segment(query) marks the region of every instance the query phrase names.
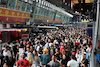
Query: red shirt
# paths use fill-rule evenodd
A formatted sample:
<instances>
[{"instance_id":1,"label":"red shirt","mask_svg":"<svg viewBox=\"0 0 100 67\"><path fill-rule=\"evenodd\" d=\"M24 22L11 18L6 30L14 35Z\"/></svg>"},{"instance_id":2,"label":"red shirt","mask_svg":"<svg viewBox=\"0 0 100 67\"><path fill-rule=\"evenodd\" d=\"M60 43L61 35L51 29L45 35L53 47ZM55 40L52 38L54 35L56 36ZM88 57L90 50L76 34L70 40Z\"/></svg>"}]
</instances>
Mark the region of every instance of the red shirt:
<instances>
[{"instance_id":1,"label":"red shirt","mask_svg":"<svg viewBox=\"0 0 100 67\"><path fill-rule=\"evenodd\" d=\"M17 61L17 64L21 67L28 67L30 65L28 60L24 59L26 60L21 59Z\"/></svg>"},{"instance_id":2,"label":"red shirt","mask_svg":"<svg viewBox=\"0 0 100 67\"><path fill-rule=\"evenodd\" d=\"M60 49L61 54L64 50L65 52L65 48L61 46Z\"/></svg>"}]
</instances>

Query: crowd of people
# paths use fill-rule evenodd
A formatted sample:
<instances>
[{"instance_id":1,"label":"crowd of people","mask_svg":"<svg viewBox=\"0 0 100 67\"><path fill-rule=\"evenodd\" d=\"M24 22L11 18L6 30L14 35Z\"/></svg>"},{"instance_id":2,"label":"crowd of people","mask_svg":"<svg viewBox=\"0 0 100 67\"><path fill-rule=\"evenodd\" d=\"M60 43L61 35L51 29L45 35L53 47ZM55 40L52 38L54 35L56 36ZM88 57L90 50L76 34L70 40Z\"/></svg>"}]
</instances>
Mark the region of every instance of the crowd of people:
<instances>
[{"instance_id":1,"label":"crowd of people","mask_svg":"<svg viewBox=\"0 0 100 67\"><path fill-rule=\"evenodd\" d=\"M92 38L88 36L88 34L86 28L86 27L79 26L75 27L74 26L72 27L67 27L66 29L62 30L56 30L51 32L47 32L47 34L40 35L33 37L30 38L26 40L22 40L18 42L14 41L12 46L10 42L9 42L3 46L2 50L0 50L0 67L15 67L13 66L22 67L89 67L89 62L91 54L92 48Z\"/></svg>"}]
</instances>

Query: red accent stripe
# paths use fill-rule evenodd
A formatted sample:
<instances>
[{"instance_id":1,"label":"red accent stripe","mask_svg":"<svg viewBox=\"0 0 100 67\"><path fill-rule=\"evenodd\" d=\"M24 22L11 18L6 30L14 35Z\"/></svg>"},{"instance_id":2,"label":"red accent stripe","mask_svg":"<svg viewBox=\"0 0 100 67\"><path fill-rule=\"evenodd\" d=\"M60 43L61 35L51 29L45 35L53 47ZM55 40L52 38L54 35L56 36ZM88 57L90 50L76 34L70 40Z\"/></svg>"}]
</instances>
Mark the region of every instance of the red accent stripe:
<instances>
[{"instance_id":1,"label":"red accent stripe","mask_svg":"<svg viewBox=\"0 0 100 67\"><path fill-rule=\"evenodd\" d=\"M21 37L28 37L28 35L24 35Z\"/></svg>"},{"instance_id":2,"label":"red accent stripe","mask_svg":"<svg viewBox=\"0 0 100 67\"><path fill-rule=\"evenodd\" d=\"M8 17L0 16L0 20L3 22L25 22L25 18L20 18L12 17Z\"/></svg>"}]
</instances>

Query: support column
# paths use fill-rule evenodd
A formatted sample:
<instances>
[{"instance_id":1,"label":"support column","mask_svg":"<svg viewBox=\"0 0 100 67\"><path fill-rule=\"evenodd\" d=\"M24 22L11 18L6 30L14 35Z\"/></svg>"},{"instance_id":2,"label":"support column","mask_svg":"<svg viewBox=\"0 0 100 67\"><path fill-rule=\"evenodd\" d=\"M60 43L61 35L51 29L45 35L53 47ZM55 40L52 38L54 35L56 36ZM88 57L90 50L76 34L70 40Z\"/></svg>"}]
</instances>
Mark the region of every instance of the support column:
<instances>
[{"instance_id":1,"label":"support column","mask_svg":"<svg viewBox=\"0 0 100 67\"><path fill-rule=\"evenodd\" d=\"M32 4L30 4L30 10L31 10L32 6ZM30 12L32 11L30 11L28 11Z\"/></svg>"},{"instance_id":2,"label":"support column","mask_svg":"<svg viewBox=\"0 0 100 67\"><path fill-rule=\"evenodd\" d=\"M7 7L8 9L10 1L11 0L8 0L6 8Z\"/></svg>"},{"instance_id":3,"label":"support column","mask_svg":"<svg viewBox=\"0 0 100 67\"><path fill-rule=\"evenodd\" d=\"M53 23L55 23L55 21L57 10L54 15Z\"/></svg>"},{"instance_id":4,"label":"support column","mask_svg":"<svg viewBox=\"0 0 100 67\"><path fill-rule=\"evenodd\" d=\"M32 17L34 21L34 18L36 10L36 6L34 8L33 17Z\"/></svg>"},{"instance_id":5,"label":"support column","mask_svg":"<svg viewBox=\"0 0 100 67\"><path fill-rule=\"evenodd\" d=\"M14 9L16 9L17 0L15 0Z\"/></svg>"},{"instance_id":6,"label":"support column","mask_svg":"<svg viewBox=\"0 0 100 67\"><path fill-rule=\"evenodd\" d=\"M41 15L42 11L43 8L40 8L40 12L39 16L40 14L39 19L41 19L42 13Z\"/></svg>"},{"instance_id":7,"label":"support column","mask_svg":"<svg viewBox=\"0 0 100 67\"><path fill-rule=\"evenodd\" d=\"M44 13L45 9L43 9L42 19L43 21Z\"/></svg>"},{"instance_id":8,"label":"support column","mask_svg":"<svg viewBox=\"0 0 100 67\"><path fill-rule=\"evenodd\" d=\"M39 7L37 7L37 11L36 16L37 14L36 19L38 19L39 11Z\"/></svg>"},{"instance_id":9,"label":"support column","mask_svg":"<svg viewBox=\"0 0 100 67\"><path fill-rule=\"evenodd\" d=\"M22 2L21 0L20 9L19 9L21 12L22 8L23 0Z\"/></svg>"},{"instance_id":10,"label":"support column","mask_svg":"<svg viewBox=\"0 0 100 67\"><path fill-rule=\"evenodd\" d=\"M25 8L25 13L27 9L27 4L28 4L26 1Z\"/></svg>"}]
</instances>

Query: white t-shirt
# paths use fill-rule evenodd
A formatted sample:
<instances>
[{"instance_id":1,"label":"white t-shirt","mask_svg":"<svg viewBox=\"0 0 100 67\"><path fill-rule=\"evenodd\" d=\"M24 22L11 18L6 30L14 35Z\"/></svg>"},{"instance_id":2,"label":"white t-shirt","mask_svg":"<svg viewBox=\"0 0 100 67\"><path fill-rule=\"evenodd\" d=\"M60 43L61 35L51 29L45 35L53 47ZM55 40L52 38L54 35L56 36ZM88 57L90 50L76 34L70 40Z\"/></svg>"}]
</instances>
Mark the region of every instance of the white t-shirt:
<instances>
[{"instance_id":1,"label":"white t-shirt","mask_svg":"<svg viewBox=\"0 0 100 67\"><path fill-rule=\"evenodd\" d=\"M42 47L42 45L37 46L37 49L35 50L39 51L40 47Z\"/></svg>"},{"instance_id":2,"label":"white t-shirt","mask_svg":"<svg viewBox=\"0 0 100 67\"><path fill-rule=\"evenodd\" d=\"M82 54L77 54L77 52L75 56L76 58L78 63L80 63L81 62L83 58L82 59Z\"/></svg>"},{"instance_id":3,"label":"white t-shirt","mask_svg":"<svg viewBox=\"0 0 100 67\"><path fill-rule=\"evenodd\" d=\"M87 48L86 51L90 57L91 48Z\"/></svg>"},{"instance_id":4,"label":"white t-shirt","mask_svg":"<svg viewBox=\"0 0 100 67\"><path fill-rule=\"evenodd\" d=\"M49 47L49 43L46 43L44 47L44 49Z\"/></svg>"},{"instance_id":5,"label":"white t-shirt","mask_svg":"<svg viewBox=\"0 0 100 67\"><path fill-rule=\"evenodd\" d=\"M42 47L42 45L39 46L38 45L36 50L39 51L40 47ZM38 53L38 56L40 56L42 55Z\"/></svg>"},{"instance_id":6,"label":"white t-shirt","mask_svg":"<svg viewBox=\"0 0 100 67\"><path fill-rule=\"evenodd\" d=\"M77 61L75 60L70 60L69 62L68 60L67 66L74 67L78 67L79 65Z\"/></svg>"},{"instance_id":7,"label":"white t-shirt","mask_svg":"<svg viewBox=\"0 0 100 67\"><path fill-rule=\"evenodd\" d=\"M3 56L6 56L11 57L11 52L9 50L6 52L5 53L5 49L3 52Z\"/></svg>"},{"instance_id":8,"label":"white t-shirt","mask_svg":"<svg viewBox=\"0 0 100 67\"><path fill-rule=\"evenodd\" d=\"M49 47L51 47L51 44L53 43L49 43Z\"/></svg>"}]
</instances>

